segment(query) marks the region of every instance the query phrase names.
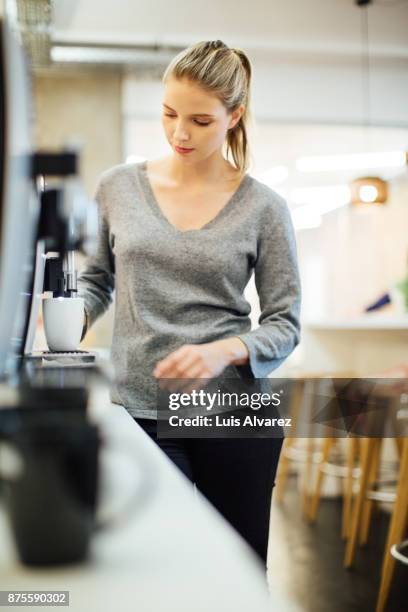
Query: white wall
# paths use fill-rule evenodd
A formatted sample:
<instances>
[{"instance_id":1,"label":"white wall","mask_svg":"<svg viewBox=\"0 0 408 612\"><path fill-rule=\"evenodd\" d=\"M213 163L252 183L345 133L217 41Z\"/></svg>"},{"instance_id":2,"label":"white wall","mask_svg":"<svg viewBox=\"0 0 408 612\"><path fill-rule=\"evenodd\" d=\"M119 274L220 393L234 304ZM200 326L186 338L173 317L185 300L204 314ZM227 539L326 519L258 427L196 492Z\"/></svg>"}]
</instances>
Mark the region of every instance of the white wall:
<instances>
[{"instance_id":1,"label":"white wall","mask_svg":"<svg viewBox=\"0 0 408 612\"><path fill-rule=\"evenodd\" d=\"M369 118L365 111L362 90L362 73L360 62L341 59L334 61L324 59L289 61L254 57L253 103L254 113L258 119L281 122L349 124L363 124L369 119L372 125L408 126L408 62L378 61L372 63L370 86L371 111Z\"/></svg>"}]
</instances>

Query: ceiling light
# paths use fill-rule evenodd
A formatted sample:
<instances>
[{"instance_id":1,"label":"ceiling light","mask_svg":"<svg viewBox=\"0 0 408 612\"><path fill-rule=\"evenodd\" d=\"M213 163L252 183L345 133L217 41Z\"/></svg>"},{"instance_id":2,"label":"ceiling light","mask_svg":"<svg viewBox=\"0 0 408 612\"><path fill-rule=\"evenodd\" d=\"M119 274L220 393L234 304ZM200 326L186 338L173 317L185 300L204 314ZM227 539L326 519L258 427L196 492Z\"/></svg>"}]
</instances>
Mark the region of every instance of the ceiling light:
<instances>
[{"instance_id":1,"label":"ceiling light","mask_svg":"<svg viewBox=\"0 0 408 612\"><path fill-rule=\"evenodd\" d=\"M161 65L165 66L172 58L173 54L165 49L128 47L99 46L95 45L70 45L54 44L51 50L51 57L54 62L63 63L98 64L119 65L123 64L138 65Z\"/></svg>"},{"instance_id":2,"label":"ceiling light","mask_svg":"<svg viewBox=\"0 0 408 612\"><path fill-rule=\"evenodd\" d=\"M351 191L351 202L356 205L363 204L383 204L387 202L388 194L388 183L380 178L378 177L364 177L353 180L350 185Z\"/></svg>"},{"instance_id":3,"label":"ceiling light","mask_svg":"<svg viewBox=\"0 0 408 612\"><path fill-rule=\"evenodd\" d=\"M364 185L360 187L360 197L362 202L367 203L374 203L378 195L378 188L372 185Z\"/></svg>"}]
</instances>

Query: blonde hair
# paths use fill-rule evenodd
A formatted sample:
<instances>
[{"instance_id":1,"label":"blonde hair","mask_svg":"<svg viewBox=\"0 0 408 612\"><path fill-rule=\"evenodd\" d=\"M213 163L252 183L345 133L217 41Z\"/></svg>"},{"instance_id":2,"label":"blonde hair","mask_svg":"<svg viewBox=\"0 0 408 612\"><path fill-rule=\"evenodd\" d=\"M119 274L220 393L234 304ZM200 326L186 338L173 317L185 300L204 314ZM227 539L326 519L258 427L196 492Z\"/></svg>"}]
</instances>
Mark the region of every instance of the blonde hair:
<instances>
[{"instance_id":1,"label":"blonde hair","mask_svg":"<svg viewBox=\"0 0 408 612\"><path fill-rule=\"evenodd\" d=\"M231 154L233 163L240 173L244 174L248 168L250 160L248 138L248 124L250 117L250 89L252 70L250 62L243 50L230 48L221 41L217 40L200 42L184 50L171 61L163 76L163 83L170 77L179 78L185 78L197 83L206 90L216 95L224 105L228 112L236 110L241 104L245 105L245 110L237 124L227 132L226 145L226 158Z\"/></svg>"}]
</instances>

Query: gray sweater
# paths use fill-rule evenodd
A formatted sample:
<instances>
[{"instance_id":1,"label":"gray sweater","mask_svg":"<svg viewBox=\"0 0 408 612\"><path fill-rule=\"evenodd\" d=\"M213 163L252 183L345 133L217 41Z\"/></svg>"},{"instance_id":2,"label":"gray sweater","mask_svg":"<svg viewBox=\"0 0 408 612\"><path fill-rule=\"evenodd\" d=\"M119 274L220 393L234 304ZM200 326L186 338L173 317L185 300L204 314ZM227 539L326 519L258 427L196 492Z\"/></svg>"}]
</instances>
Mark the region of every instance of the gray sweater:
<instances>
[{"instance_id":1,"label":"gray sweater","mask_svg":"<svg viewBox=\"0 0 408 612\"><path fill-rule=\"evenodd\" d=\"M99 210L99 234L96 254L88 259L78 279L79 296L84 298L90 326L110 305L115 289L115 316L111 356L115 371L115 383L111 391L111 401L124 405L131 415L142 418L157 418L157 383L152 373L157 362L184 344L198 344L235 336L245 343L249 352L249 363L244 366L228 366L224 376L264 378L282 363L299 341L300 286L294 235L289 212L285 201L269 188L247 174L235 193L217 216L200 229L180 231L166 219L157 202L148 179L145 163L116 166L102 175L96 194ZM250 306L243 293L253 272L260 301L261 314L258 328L251 331Z\"/></svg>"}]
</instances>

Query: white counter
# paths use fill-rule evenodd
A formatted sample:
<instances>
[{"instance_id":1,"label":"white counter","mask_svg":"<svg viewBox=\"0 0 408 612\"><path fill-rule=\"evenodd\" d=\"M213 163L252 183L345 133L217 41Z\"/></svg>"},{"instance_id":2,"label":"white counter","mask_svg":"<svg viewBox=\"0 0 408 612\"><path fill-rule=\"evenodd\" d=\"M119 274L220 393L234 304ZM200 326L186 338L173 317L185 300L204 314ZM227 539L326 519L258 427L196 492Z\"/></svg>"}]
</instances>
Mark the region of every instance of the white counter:
<instances>
[{"instance_id":1,"label":"white counter","mask_svg":"<svg viewBox=\"0 0 408 612\"><path fill-rule=\"evenodd\" d=\"M281 612L296 609L293 605L280 599L275 595L270 599L267 593L264 572L247 545L202 496L197 494L190 483L143 432L123 408L109 403L105 389L94 394L90 412L93 419L100 423L109 441L125 441L143 453L154 469L156 486L154 495L141 514L114 529L94 536L91 559L88 563L59 569L31 569L20 564L13 546L4 511L0 508L0 590L70 590L70 611L75 612L165 612L257 611L274 610ZM122 490L127 478L122 475Z\"/></svg>"},{"instance_id":2,"label":"white counter","mask_svg":"<svg viewBox=\"0 0 408 612\"><path fill-rule=\"evenodd\" d=\"M325 319L307 320L303 321L302 325L308 329L326 331L350 331L354 330L381 331L395 331L403 333L408 333L408 315L393 316L389 316L374 314L367 314L356 317L344 319L329 318Z\"/></svg>"}]
</instances>

